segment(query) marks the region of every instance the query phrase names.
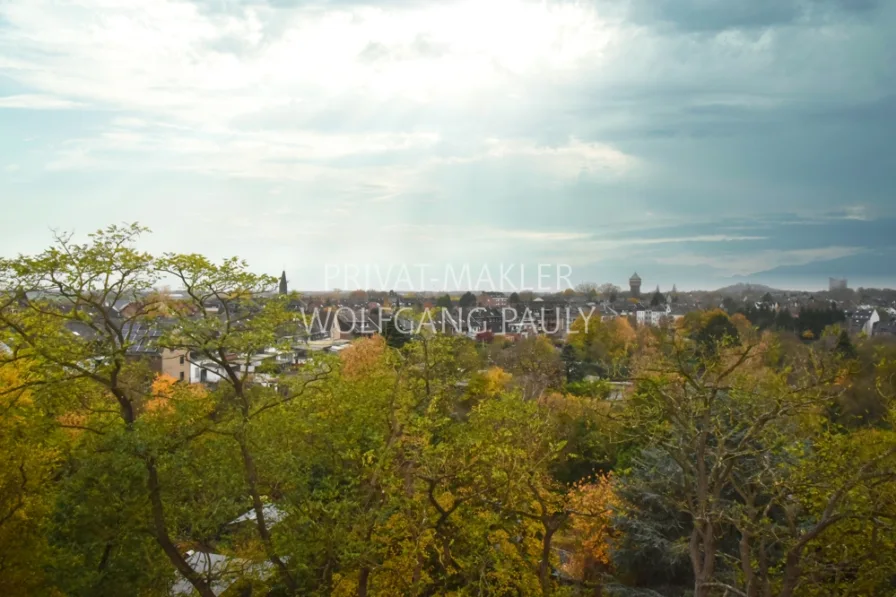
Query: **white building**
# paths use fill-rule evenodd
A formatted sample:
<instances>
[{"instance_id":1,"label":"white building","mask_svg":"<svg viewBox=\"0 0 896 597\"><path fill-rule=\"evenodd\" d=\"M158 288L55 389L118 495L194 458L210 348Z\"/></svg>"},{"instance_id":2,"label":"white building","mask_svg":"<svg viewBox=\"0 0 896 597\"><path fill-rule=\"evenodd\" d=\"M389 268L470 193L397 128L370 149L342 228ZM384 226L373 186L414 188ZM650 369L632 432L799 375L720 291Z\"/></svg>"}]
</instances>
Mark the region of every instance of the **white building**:
<instances>
[{"instance_id":1,"label":"white building","mask_svg":"<svg viewBox=\"0 0 896 597\"><path fill-rule=\"evenodd\" d=\"M868 336L873 335L874 327L880 320L880 315L875 308L870 310L861 310L856 312L851 318L849 322L851 331L855 333L863 333Z\"/></svg>"},{"instance_id":2,"label":"white building","mask_svg":"<svg viewBox=\"0 0 896 597\"><path fill-rule=\"evenodd\" d=\"M270 348L264 352L253 355L249 358L243 357L236 358L229 362L242 373L255 374L257 368L264 363L273 363L280 365L300 364L302 360L296 358L293 353ZM218 364L208 359L190 359L190 379L192 383L198 383L215 384L221 382L227 375L225 369ZM261 383L262 376L258 376L256 381Z\"/></svg>"}]
</instances>

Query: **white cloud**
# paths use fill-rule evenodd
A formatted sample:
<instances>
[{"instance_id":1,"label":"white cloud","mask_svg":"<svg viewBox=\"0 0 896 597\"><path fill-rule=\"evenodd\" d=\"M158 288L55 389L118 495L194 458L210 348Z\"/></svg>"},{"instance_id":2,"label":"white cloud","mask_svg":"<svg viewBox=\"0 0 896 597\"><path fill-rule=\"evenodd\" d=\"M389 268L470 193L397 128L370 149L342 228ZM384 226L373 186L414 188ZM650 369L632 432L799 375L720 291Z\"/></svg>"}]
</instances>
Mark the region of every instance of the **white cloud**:
<instances>
[{"instance_id":1,"label":"white cloud","mask_svg":"<svg viewBox=\"0 0 896 597\"><path fill-rule=\"evenodd\" d=\"M575 243L572 248L576 251L560 258L561 262L573 265L586 265L605 261L609 258L617 258L622 251L628 259L641 255L639 248L668 245L672 247L676 245L696 243L705 244L715 244L738 241L761 241L767 238L763 236L737 235L718 235L700 235L671 237L639 238L635 236L628 238L591 239ZM632 231L634 235L645 230Z\"/></svg>"},{"instance_id":2,"label":"white cloud","mask_svg":"<svg viewBox=\"0 0 896 597\"><path fill-rule=\"evenodd\" d=\"M337 98L355 97L357 103L408 100L427 110L436 105L491 103L539 81L544 75L573 77L581 66L600 64L604 50L615 38L614 27L599 18L595 9L572 3L550 4L526 0L465 1L440 4L382 8L272 8L260 4L230 13L204 13L189 1L161 0L137 5L109 0L80 0L60 4L38 1L0 4L0 15L8 24L0 40L0 71L40 93L0 99L0 107L64 108L79 105L101 109L126 110L134 115L112 117L109 127L98 136L69 142L51 169L122 167L117 151L155 153L153 160L141 160L139 167L194 168L186 154L201 156L201 171L308 180L320 175L319 165L277 166L277 161L308 162L397 151L416 151L416 167L426 160L426 150L439 142L439 122L426 131L404 131L397 123L391 132L366 135L347 132L272 131L261 133L232 126L240 118L273 110L292 111L310 122ZM574 176L584 169L623 169L629 158L607 146L573 140L568 146L550 149L521 140L513 148L504 140L486 149L491 157L511 155L535 157L558 176ZM168 165L162 153L178 154L177 164Z\"/></svg>"},{"instance_id":3,"label":"white cloud","mask_svg":"<svg viewBox=\"0 0 896 597\"><path fill-rule=\"evenodd\" d=\"M637 159L607 144L583 142L573 137L567 143L557 146L546 146L523 140L511 141L491 138L486 140L487 156L491 158L520 157L531 158L536 165L562 177L572 177L578 174L599 173L621 174L630 171L637 163Z\"/></svg>"},{"instance_id":4,"label":"white cloud","mask_svg":"<svg viewBox=\"0 0 896 597\"><path fill-rule=\"evenodd\" d=\"M506 229L498 229L486 228L479 230L475 230L473 234L476 238L480 238L503 240L517 240L529 242L544 242L548 243L562 241L571 241L580 240L591 236L587 233L564 231L549 231Z\"/></svg>"},{"instance_id":5,"label":"white cloud","mask_svg":"<svg viewBox=\"0 0 896 597\"><path fill-rule=\"evenodd\" d=\"M222 125L221 119L295 99L312 106L332 95L358 89L372 98L407 97L425 102L443 101L483 90L493 90L514 77L540 75L547 69L574 69L579 61L599 58L601 48L613 37L612 29L590 9L574 4L551 5L523 0L496 0L487 4L471 1L399 9L359 8L348 10L245 8L240 14L203 14L192 3L164 0L137 5L96 0L58 4L38 1L3 4L0 13L13 27L3 46L12 57L0 63L0 68L15 69L19 81L67 97L119 108L147 109L213 127ZM365 60L365 49L383 47L380 60Z\"/></svg>"},{"instance_id":6,"label":"white cloud","mask_svg":"<svg viewBox=\"0 0 896 597\"><path fill-rule=\"evenodd\" d=\"M786 250L768 250L739 254L701 254L689 253L656 258L657 263L669 265L707 266L728 274L735 274L746 275L768 270L783 266L803 265L819 261L825 261L858 254L868 251L861 247L835 246L821 248Z\"/></svg>"},{"instance_id":7,"label":"white cloud","mask_svg":"<svg viewBox=\"0 0 896 597\"><path fill-rule=\"evenodd\" d=\"M75 108L83 106L80 103L56 97L46 95L30 94L20 94L0 97L0 109L6 108L13 109L54 110Z\"/></svg>"},{"instance_id":8,"label":"white cloud","mask_svg":"<svg viewBox=\"0 0 896 597\"><path fill-rule=\"evenodd\" d=\"M843 219L864 221L869 219L866 206L861 205L853 205L844 207Z\"/></svg>"},{"instance_id":9,"label":"white cloud","mask_svg":"<svg viewBox=\"0 0 896 597\"><path fill-rule=\"evenodd\" d=\"M215 3L228 10L204 11L188 0L155 0L139 3L116 0L0 0L0 75L20 94L0 98L0 118L18 119L12 108L66 110L43 129L24 132L37 142L13 146L5 158L30 172L43 163L50 171L14 191L68 203L76 193L110 209L57 211L83 221L97 213L162 222L157 194L207 218L201 230L189 231L201 246L214 246L231 217L241 233L226 238L228 252L248 253L268 243L282 243L306 258L319 254L321 238L328 239L327 251L375 257L488 254L572 253L567 263L591 263L663 253L671 265L682 250L681 262L743 271L815 257L810 253L757 251L746 257L698 256L731 241L763 241L762 237L713 234L648 239L646 230L768 209L795 213L806 206L829 215L842 197L818 199L831 171L864 172L877 164L867 135L861 138L862 170L840 158L849 150L843 116L823 117L826 109L865 108L893 93L887 56L894 47L888 27L858 19L719 33L682 32L625 20L624 2L571 2L564 0L468 0L397 2L359 6L344 2ZM827 218L872 219L884 208L859 187L850 196L864 202ZM76 189L65 188L73 170L101 170ZM869 171L867 187L884 189L887 178ZM797 126L779 135L778 124L793 115ZM828 126L831 138L807 135ZM603 229L611 238L593 237Z\"/></svg>"}]
</instances>

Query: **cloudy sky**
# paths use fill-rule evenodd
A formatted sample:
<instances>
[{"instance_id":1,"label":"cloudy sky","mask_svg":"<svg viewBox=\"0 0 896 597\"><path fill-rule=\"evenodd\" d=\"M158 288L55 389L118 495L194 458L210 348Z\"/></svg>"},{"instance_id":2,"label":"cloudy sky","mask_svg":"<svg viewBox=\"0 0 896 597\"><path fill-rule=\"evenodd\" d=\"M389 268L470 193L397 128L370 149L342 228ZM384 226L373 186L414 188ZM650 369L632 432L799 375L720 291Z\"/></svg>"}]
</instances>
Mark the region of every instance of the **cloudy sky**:
<instances>
[{"instance_id":1,"label":"cloudy sky","mask_svg":"<svg viewBox=\"0 0 896 597\"><path fill-rule=\"evenodd\" d=\"M83 233L112 223L137 220L154 230L143 244L147 249L202 252L216 258L238 254L262 272L286 269L293 286L314 290L338 284L327 278L324 265L372 267L424 263L436 270L470 264L475 276L481 266L567 264L573 279L623 284L635 269L649 286L702 287L753 279L790 287L822 287L830 276L849 276L851 285L896 285L896 2L889 0L307 0L0 0L0 256L40 250L49 242L51 228Z\"/></svg>"}]
</instances>

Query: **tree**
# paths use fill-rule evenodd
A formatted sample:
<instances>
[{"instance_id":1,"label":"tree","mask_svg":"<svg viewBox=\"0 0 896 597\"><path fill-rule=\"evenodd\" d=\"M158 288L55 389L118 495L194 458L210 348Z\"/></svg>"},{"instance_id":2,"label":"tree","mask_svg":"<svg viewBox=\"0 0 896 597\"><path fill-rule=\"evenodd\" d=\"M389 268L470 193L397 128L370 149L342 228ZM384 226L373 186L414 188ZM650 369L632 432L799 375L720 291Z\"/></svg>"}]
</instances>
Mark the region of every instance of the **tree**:
<instances>
[{"instance_id":1,"label":"tree","mask_svg":"<svg viewBox=\"0 0 896 597\"><path fill-rule=\"evenodd\" d=\"M0 351L0 452L3 456L0 460L0 569L4 570L0 578L0 593L9 595L24 594L36 594L46 582L45 570L50 564L50 546L46 532L52 501L57 496L51 480L59 471L62 441L54 427L44 421L25 382L33 373L31 362Z\"/></svg>"},{"instance_id":2,"label":"tree","mask_svg":"<svg viewBox=\"0 0 896 597\"><path fill-rule=\"evenodd\" d=\"M588 319L583 316L577 319L570 327L570 337L569 342L583 358L583 362L597 364L602 374L617 377L625 372L637 345L638 336L627 319L618 317L605 322L601 320L599 314L595 314Z\"/></svg>"},{"instance_id":3,"label":"tree","mask_svg":"<svg viewBox=\"0 0 896 597\"><path fill-rule=\"evenodd\" d=\"M458 305L462 308L466 308L464 309L475 307L477 303L476 297L471 292L467 291L460 297Z\"/></svg>"},{"instance_id":4,"label":"tree","mask_svg":"<svg viewBox=\"0 0 896 597\"><path fill-rule=\"evenodd\" d=\"M726 346L739 343L740 339L740 333L733 321L726 313L720 310L702 312L692 312L686 315L681 321L683 329L696 343L700 350L707 354L716 352Z\"/></svg>"},{"instance_id":5,"label":"tree","mask_svg":"<svg viewBox=\"0 0 896 597\"><path fill-rule=\"evenodd\" d=\"M383 322L383 336L391 347L399 349L403 347L411 338L407 332L398 328L394 319L390 319Z\"/></svg>"},{"instance_id":6,"label":"tree","mask_svg":"<svg viewBox=\"0 0 896 597\"><path fill-rule=\"evenodd\" d=\"M119 473L132 476L122 481L129 491L139 491L141 502L135 514L146 518L153 539L175 569L204 597L214 597L210 585L190 567L171 533L157 454L141 446L138 422L147 387L145 371L128 356L138 339L132 332L147 319L151 305L143 305L127 317L120 317L111 307L118 301L148 293L157 279L153 256L134 249L134 243L147 229L135 224L128 226L112 226L89 235L89 243L74 244L70 236L56 235L55 246L35 256L24 256L2 263L1 280L9 298L0 311L0 320L14 353L28 354L42 371L43 384L72 388L75 397L80 393L84 400L86 413L118 414L114 420L102 423L115 426L106 432L91 426L77 425L117 443L122 457L114 463ZM103 398L87 400L94 390L102 390ZM127 468L126 460L139 465L139 469ZM69 325L85 332L73 334ZM134 476L141 469L143 478ZM60 423L63 428L75 425Z\"/></svg>"},{"instance_id":7,"label":"tree","mask_svg":"<svg viewBox=\"0 0 896 597\"><path fill-rule=\"evenodd\" d=\"M614 490L611 473L594 479L580 481L571 488L569 498L570 508L573 512L570 528L561 542L573 554L563 566L565 573L578 581L585 587L600 587L613 570L611 555L611 545L617 534L612 525L613 512L621 506Z\"/></svg>"},{"instance_id":8,"label":"tree","mask_svg":"<svg viewBox=\"0 0 896 597\"><path fill-rule=\"evenodd\" d=\"M520 297L518 293L517 292L513 292L510 296L508 302L511 305L519 305L521 301L520 302Z\"/></svg>"},{"instance_id":9,"label":"tree","mask_svg":"<svg viewBox=\"0 0 896 597\"><path fill-rule=\"evenodd\" d=\"M561 359L564 365L566 382L571 383L581 381L584 377L584 372L579 362L579 356L575 348L570 344L565 344L561 352Z\"/></svg>"},{"instance_id":10,"label":"tree","mask_svg":"<svg viewBox=\"0 0 896 597\"><path fill-rule=\"evenodd\" d=\"M877 491L878 484L896 482L892 466L896 453L896 443L885 442L857 468L829 469L826 480L820 469L834 462L824 445L843 442L819 425L818 415L831 398L831 379L824 376L830 368L816 354L778 371L764 365L775 346L768 338L742 338L742 343L717 343L711 352L678 335L669 338L660 354L639 364L638 390L626 409L630 424L644 450L652 450L668 462L674 474L664 474L670 484L664 498L667 511L686 516L687 542L695 595L704 596L721 587L750 597L769 594L773 586L777 595L792 595L797 585L808 582L804 573L815 559L814 541L860 510L868 491ZM639 493L644 480L626 476L627 492ZM738 558L738 567L727 567L730 557ZM871 509L864 508L862 516L870 522ZM733 532L736 540L729 548L728 538ZM641 511L629 514L641 519Z\"/></svg>"},{"instance_id":11,"label":"tree","mask_svg":"<svg viewBox=\"0 0 896 597\"><path fill-rule=\"evenodd\" d=\"M496 354L496 363L505 370L513 375L514 383L521 391L524 398L529 399L536 399L540 397L550 388L558 388L562 385L563 368L559 353L545 336L535 336L522 339L511 346L502 350Z\"/></svg>"},{"instance_id":12,"label":"tree","mask_svg":"<svg viewBox=\"0 0 896 597\"><path fill-rule=\"evenodd\" d=\"M800 329L815 338L805 343L792 333L758 332L751 313L694 312L674 326L633 328L628 318L581 317L561 349L542 336L482 344L463 336L423 331L400 338L390 329L334 352L307 355L302 335L308 324L292 297L273 294L277 282L236 258L213 262L200 255L150 255L134 248L144 229L134 226L100 230L81 246L62 234L48 251L0 262L0 593L76 596L167 595L176 579L206 597L226 584L228 594L329 595L601 594L612 580L620 592L771 597L890 594L896 561L896 350L873 339L852 339L829 321L839 316L828 307L807 314ZM207 383L186 383L159 372L168 349L208 372ZM634 382L625 400L607 400L611 381L583 381L586 370ZM193 556L218 553L227 564L209 573L194 570ZM153 289L161 278L177 280L187 299Z\"/></svg>"},{"instance_id":13,"label":"tree","mask_svg":"<svg viewBox=\"0 0 896 597\"><path fill-rule=\"evenodd\" d=\"M664 296L658 289L652 296L650 303L651 307L658 307L664 305L666 301Z\"/></svg>"},{"instance_id":14,"label":"tree","mask_svg":"<svg viewBox=\"0 0 896 597\"><path fill-rule=\"evenodd\" d=\"M847 331L845 330L841 330L838 336L836 351L842 357L848 359L855 358L857 354L855 347L854 347Z\"/></svg>"},{"instance_id":15,"label":"tree","mask_svg":"<svg viewBox=\"0 0 896 597\"><path fill-rule=\"evenodd\" d=\"M582 282L575 287L576 291L587 299L589 300L593 300L597 297L598 293L598 285L592 282Z\"/></svg>"},{"instance_id":16,"label":"tree","mask_svg":"<svg viewBox=\"0 0 896 597\"><path fill-rule=\"evenodd\" d=\"M601 285L598 289L598 294L606 300L610 302L615 302L621 290L618 286L610 283L606 283Z\"/></svg>"},{"instance_id":17,"label":"tree","mask_svg":"<svg viewBox=\"0 0 896 597\"><path fill-rule=\"evenodd\" d=\"M224 373L223 382L228 391L220 396L223 411L216 422L215 432L233 439L239 450L246 486L251 501L258 535L267 557L279 574L291 595L298 591L298 583L282 557L278 553L266 514L262 488L264 483L253 447L253 432L259 419L285 403L294 399L326 375L326 367L303 372L289 383L282 383L273 389L257 383L252 372L252 358L271 349L291 350L291 346L282 339L295 334L299 323L297 316L286 308L286 297L280 296L260 302L259 297L274 286L276 280L270 276L251 274L245 262L232 258L215 265L202 256L168 254L158 264L159 269L178 280L200 316L179 318L176 325L163 341L167 346L199 355ZM205 307L212 299L224 307L219 311L210 311Z\"/></svg>"},{"instance_id":18,"label":"tree","mask_svg":"<svg viewBox=\"0 0 896 597\"><path fill-rule=\"evenodd\" d=\"M478 398L496 398L507 391L510 387L512 376L499 367L494 366L482 371L474 373L470 380L467 392L472 396Z\"/></svg>"},{"instance_id":19,"label":"tree","mask_svg":"<svg viewBox=\"0 0 896 597\"><path fill-rule=\"evenodd\" d=\"M452 300L450 295L446 294L440 297L439 297L436 303L436 306L441 308L450 309L452 306Z\"/></svg>"},{"instance_id":20,"label":"tree","mask_svg":"<svg viewBox=\"0 0 896 597\"><path fill-rule=\"evenodd\" d=\"M735 300L730 296L726 296L722 301L722 305L725 311L729 314L734 314L737 309L737 304Z\"/></svg>"}]
</instances>

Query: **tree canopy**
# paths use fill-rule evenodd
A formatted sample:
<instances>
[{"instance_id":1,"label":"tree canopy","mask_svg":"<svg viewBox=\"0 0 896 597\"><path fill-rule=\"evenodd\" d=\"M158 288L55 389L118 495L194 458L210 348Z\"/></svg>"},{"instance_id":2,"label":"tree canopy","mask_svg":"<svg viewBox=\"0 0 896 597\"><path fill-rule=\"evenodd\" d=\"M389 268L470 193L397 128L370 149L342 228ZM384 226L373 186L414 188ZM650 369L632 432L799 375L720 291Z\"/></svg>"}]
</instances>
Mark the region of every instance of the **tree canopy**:
<instances>
[{"instance_id":1,"label":"tree canopy","mask_svg":"<svg viewBox=\"0 0 896 597\"><path fill-rule=\"evenodd\" d=\"M81 244L63 234L44 252L0 261L0 592L4 595L92 596L241 595L593 595L645 591L663 595L771 597L892 594L896 560L896 349L827 325L811 343L720 310L696 312L673 325L636 328L629 319L592 313L574 322L566 341L495 336L489 343L423 329L411 336L394 330L356 340L339 352L312 351L303 314L290 306L296 297L277 294L277 277L254 273L240 258L213 260L194 254L151 254L136 248L147 230L137 225L100 229ZM182 380L165 372L180 360L199 377ZM176 293L157 290L160 280L175 281Z\"/></svg>"}]
</instances>

